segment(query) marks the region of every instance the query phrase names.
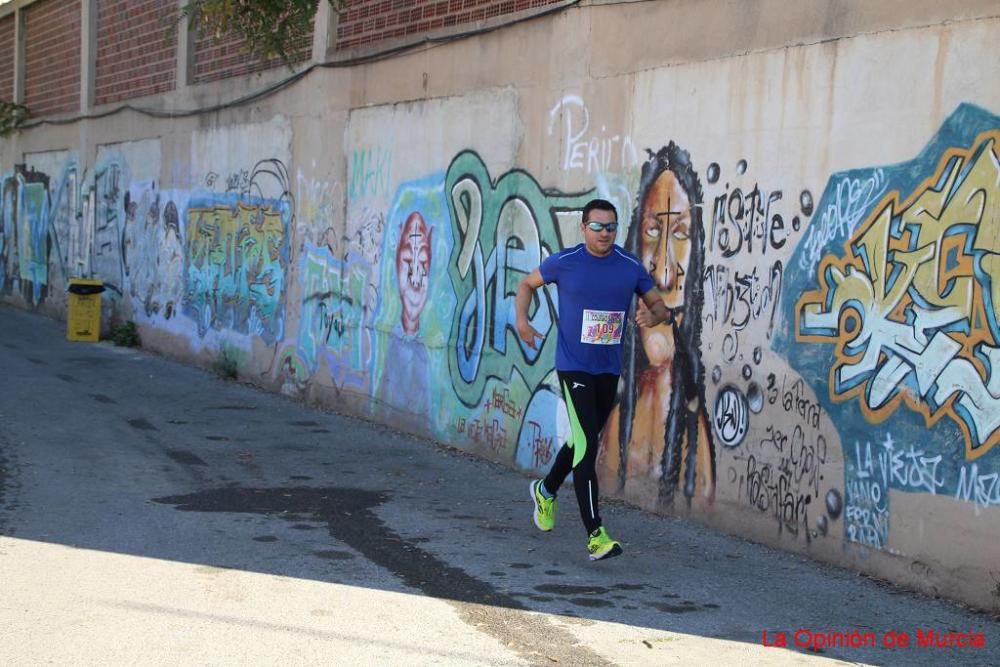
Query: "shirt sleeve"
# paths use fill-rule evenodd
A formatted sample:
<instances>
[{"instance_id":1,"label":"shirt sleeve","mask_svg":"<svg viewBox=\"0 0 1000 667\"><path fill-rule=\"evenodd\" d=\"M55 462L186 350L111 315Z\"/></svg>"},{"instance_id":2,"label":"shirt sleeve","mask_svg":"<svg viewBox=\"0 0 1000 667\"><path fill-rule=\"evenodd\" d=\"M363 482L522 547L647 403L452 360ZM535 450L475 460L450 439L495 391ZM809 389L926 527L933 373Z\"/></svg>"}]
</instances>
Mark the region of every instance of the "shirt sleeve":
<instances>
[{"instance_id":1,"label":"shirt sleeve","mask_svg":"<svg viewBox=\"0 0 1000 667\"><path fill-rule=\"evenodd\" d=\"M636 293L641 296L655 287L655 285L648 271L639 264L636 288Z\"/></svg>"},{"instance_id":2,"label":"shirt sleeve","mask_svg":"<svg viewBox=\"0 0 1000 667\"><path fill-rule=\"evenodd\" d=\"M556 282L558 281L559 267L558 253L545 258L539 267L540 274L546 284Z\"/></svg>"}]
</instances>

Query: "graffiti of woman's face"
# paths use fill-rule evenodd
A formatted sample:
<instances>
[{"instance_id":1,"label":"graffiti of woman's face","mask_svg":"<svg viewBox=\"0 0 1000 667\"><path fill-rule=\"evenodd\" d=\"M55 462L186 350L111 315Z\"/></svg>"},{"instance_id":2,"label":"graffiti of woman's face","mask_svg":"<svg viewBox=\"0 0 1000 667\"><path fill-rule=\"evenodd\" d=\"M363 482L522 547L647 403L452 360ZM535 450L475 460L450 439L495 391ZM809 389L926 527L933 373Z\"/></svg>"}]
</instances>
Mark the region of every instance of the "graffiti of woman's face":
<instances>
[{"instance_id":1,"label":"graffiti of woman's face","mask_svg":"<svg viewBox=\"0 0 1000 667\"><path fill-rule=\"evenodd\" d=\"M431 262L431 235L422 216L417 211L410 214L403 226L400 238L396 259L397 276L403 310L401 320L404 331L411 335L416 334L419 327L419 316L426 302L428 291L428 281Z\"/></svg>"},{"instance_id":2,"label":"graffiti of woman's face","mask_svg":"<svg viewBox=\"0 0 1000 667\"><path fill-rule=\"evenodd\" d=\"M684 302L683 288L691 254L691 218L690 201L673 172L668 170L661 173L647 192L642 203L639 254L644 266L648 269L667 308L679 308ZM644 347L652 365L660 365L672 355L673 342L663 337L669 335L670 327L665 324L652 329L640 328Z\"/></svg>"}]
</instances>

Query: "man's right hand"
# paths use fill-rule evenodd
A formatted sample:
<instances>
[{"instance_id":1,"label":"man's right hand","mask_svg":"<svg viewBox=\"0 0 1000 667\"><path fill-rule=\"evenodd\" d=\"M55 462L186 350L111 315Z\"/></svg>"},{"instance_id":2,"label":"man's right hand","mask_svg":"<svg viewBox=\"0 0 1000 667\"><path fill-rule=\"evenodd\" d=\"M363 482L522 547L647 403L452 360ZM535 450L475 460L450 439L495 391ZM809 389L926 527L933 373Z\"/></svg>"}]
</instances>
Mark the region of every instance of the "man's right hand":
<instances>
[{"instance_id":1,"label":"man's right hand","mask_svg":"<svg viewBox=\"0 0 1000 667\"><path fill-rule=\"evenodd\" d=\"M517 324L517 328L519 336L530 349L538 349L536 345L536 339L544 341L544 336L540 333L527 321L521 321L519 320Z\"/></svg>"},{"instance_id":2,"label":"man's right hand","mask_svg":"<svg viewBox=\"0 0 1000 667\"><path fill-rule=\"evenodd\" d=\"M530 323L528 315L529 304L537 289L542 286L544 282L539 269L535 268L520 282L515 299L516 328L521 339L531 349L537 349L536 339L544 340L544 336L537 331Z\"/></svg>"}]
</instances>

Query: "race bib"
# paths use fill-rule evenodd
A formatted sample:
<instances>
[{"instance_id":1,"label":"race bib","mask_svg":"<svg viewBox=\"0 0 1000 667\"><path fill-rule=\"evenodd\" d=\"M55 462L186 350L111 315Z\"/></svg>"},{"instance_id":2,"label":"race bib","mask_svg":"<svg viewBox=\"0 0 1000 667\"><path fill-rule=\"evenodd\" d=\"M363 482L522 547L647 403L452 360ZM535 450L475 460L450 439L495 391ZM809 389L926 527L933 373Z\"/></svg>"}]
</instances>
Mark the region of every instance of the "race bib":
<instances>
[{"instance_id":1,"label":"race bib","mask_svg":"<svg viewBox=\"0 0 1000 667\"><path fill-rule=\"evenodd\" d=\"M621 343L625 315L625 311L603 311L584 309L583 314L581 337L581 343L598 344L617 344Z\"/></svg>"}]
</instances>

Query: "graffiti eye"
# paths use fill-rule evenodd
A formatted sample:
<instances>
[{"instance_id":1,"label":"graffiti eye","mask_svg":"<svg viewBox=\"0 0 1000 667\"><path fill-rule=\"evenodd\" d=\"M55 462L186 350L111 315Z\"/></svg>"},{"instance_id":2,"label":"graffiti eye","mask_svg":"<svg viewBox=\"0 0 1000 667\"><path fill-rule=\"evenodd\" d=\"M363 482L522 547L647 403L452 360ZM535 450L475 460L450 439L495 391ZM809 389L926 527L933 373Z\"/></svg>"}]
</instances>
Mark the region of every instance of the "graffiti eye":
<instances>
[{"instance_id":1,"label":"graffiti eye","mask_svg":"<svg viewBox=\"0 0 1000 667\"><path fill-rule=\"evenodd\" d=\"M653 239L658 239L661 235L661 231L660 226L656 225L648 227L645 231L645 234L648 238Z\"/></svg>"},{"instance_id":2,"label":"graffiti eye","mask_svg":"<svg viewBox=\"0 0 1000 667\"><path fill-rule=\"evenodd\" d=\"M678 227L673 230L671 235L673 239L680 240L687 240L690 238L689 231L687 228Z\"/></svg>"}]
</instances>

